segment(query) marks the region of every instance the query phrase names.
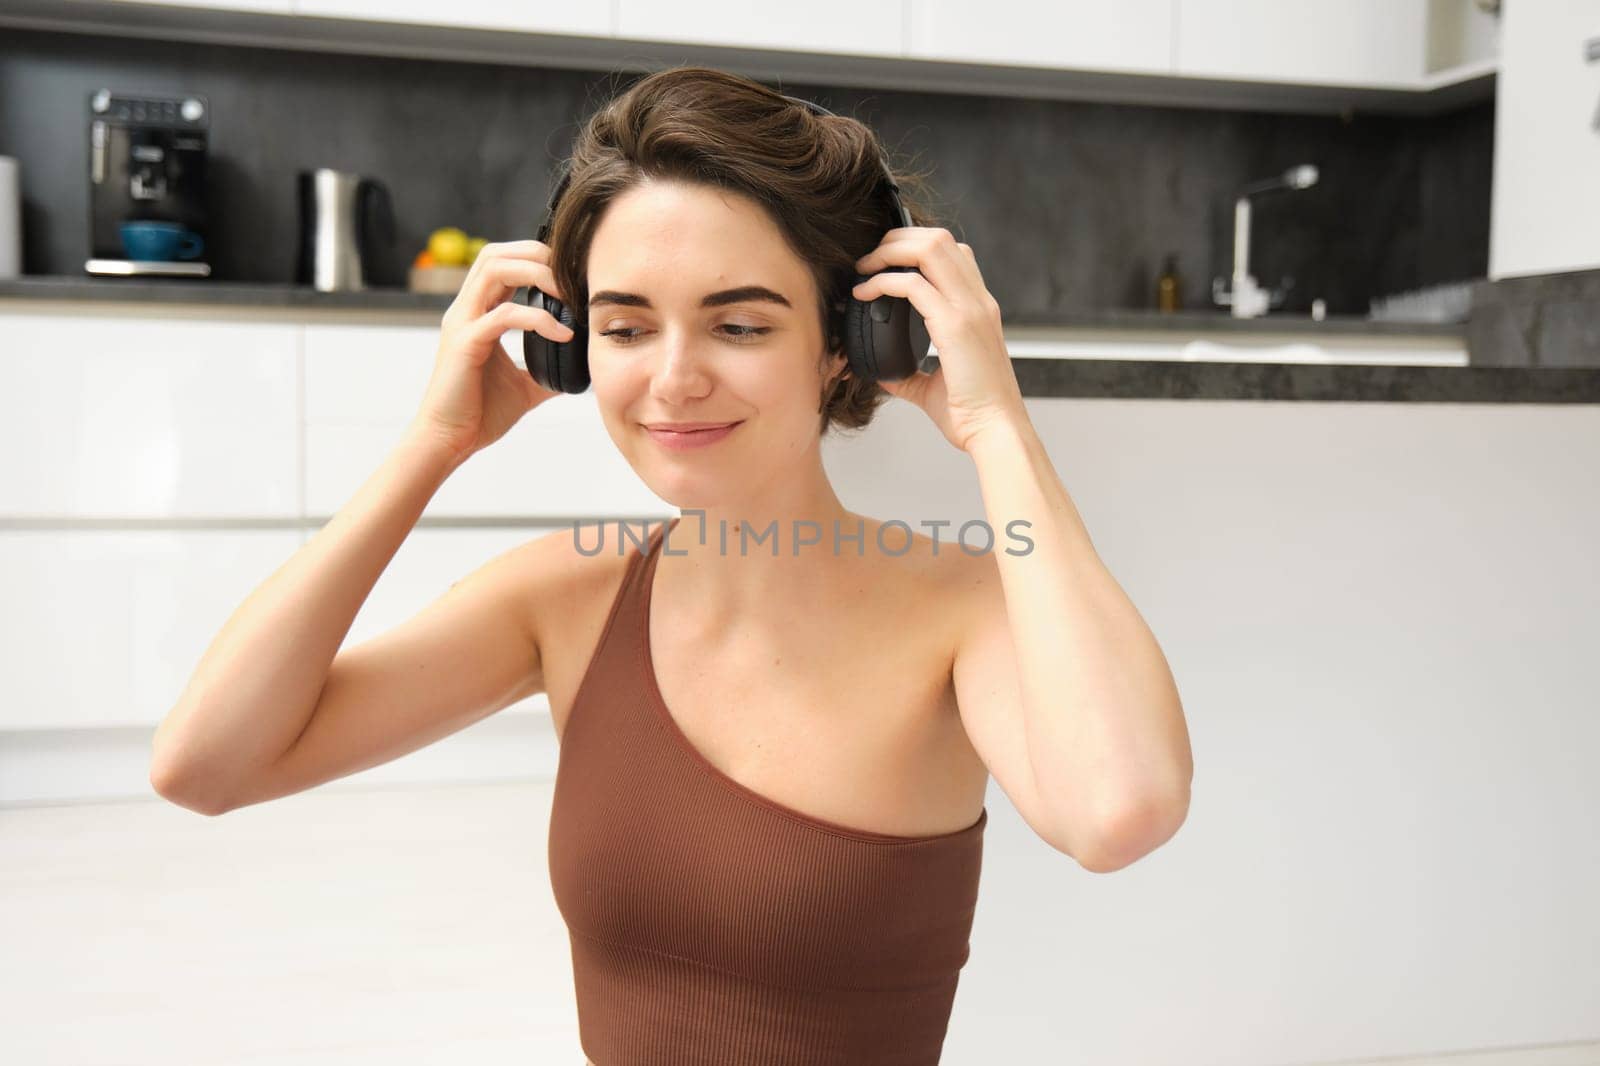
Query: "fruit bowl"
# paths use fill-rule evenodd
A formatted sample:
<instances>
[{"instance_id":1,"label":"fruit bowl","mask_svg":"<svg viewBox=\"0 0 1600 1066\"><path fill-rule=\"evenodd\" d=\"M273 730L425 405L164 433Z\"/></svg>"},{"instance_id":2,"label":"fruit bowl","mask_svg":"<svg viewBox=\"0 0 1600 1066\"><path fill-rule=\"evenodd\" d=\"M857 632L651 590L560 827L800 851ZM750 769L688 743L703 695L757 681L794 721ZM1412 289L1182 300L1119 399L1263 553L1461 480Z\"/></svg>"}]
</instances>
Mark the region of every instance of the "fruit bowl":
<instances>
[{"instance_id":1,"label":"fruit bowl","mask_svg":"<svg viewBox=\"0 0 1600 1066\"><path fill-rule=\"evenodd\" d=\"M421 293L454 294L459 291L469 272L470 266L444 266L414 267L409 268L408 291Z\"/></svg>"}]
</instances>

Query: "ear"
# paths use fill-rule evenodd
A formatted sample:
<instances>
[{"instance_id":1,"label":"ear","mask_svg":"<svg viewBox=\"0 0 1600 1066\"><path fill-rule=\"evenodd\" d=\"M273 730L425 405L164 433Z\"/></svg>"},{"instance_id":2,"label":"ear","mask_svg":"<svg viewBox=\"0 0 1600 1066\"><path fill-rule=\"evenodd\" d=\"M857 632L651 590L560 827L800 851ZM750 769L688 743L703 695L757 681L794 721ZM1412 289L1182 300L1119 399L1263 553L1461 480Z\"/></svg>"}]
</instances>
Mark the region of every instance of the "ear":
<instances>
[{"instance_id":1,"label":"ear","mask_svg":"<svg viewBox=\"0 0 1600 1066\"><path fill-rule=\"evenodd\" d=\"M825 378L827 390L831 390L836 383L852 376L848 361L848 357L839 338L833 338L834 345L829 351L825 359Z\"/></svg>"}]
</instances>

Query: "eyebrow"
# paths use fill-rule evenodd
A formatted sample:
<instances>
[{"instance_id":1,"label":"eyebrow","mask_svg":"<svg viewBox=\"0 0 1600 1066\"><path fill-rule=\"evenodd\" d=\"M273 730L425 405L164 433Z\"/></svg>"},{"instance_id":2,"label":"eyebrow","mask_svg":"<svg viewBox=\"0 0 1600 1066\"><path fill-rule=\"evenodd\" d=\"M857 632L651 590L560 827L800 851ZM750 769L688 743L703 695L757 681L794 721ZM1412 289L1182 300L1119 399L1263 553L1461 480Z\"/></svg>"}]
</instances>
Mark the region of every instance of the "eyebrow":
<instances>
[{"instance_id":1,"label":"eyebrow","mask_svg":"<svg viewBox=\"0 0 1600 1066\"><path fill-rule=\"evenodd\" d=\"M700 302L700 308L718 307L741 302L771 302L786 307L792 307L790 301L780 293L760 285L748 285L707 294ZM654 309L648 298L642 295L611 290L603 290L592 294L588 305L591 309L601 305L610 304Z\"/></svg>"}]
</instances>

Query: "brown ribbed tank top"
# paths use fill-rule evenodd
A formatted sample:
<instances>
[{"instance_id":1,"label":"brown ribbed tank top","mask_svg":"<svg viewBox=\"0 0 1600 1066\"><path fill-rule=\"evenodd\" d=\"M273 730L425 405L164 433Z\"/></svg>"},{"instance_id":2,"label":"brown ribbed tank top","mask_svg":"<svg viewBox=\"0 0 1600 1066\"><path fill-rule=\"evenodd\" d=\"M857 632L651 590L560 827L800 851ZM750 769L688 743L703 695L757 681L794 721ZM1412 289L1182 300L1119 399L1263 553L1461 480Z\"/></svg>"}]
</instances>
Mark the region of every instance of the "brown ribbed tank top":
<instances>
[{"instance_id":1,"label":"brown ribbed tank top","mask_svg":"<svg viewBox=\"0 0 1600 1066\"><path fill-rule=\"evenodd\" d=\"M975 912L987 809L965 830L910 838L863 831L805 815L747 788L714 767L677 727L658 689L648 641L649 604L662 530L649 537L647 552L634 550L563 730L549 829L548 858L554 898L569 930L581 1047L596 1066L925 1066L938 1063Z\"/></svg>"}]
</instances>

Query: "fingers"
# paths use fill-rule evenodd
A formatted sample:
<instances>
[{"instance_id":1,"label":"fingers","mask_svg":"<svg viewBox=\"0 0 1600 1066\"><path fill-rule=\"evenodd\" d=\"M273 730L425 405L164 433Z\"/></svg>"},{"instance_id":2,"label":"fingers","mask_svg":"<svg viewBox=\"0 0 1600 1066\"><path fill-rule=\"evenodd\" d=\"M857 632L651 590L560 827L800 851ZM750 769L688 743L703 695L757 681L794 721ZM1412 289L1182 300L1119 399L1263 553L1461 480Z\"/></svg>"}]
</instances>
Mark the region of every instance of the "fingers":
<instances>
[{"instance_id":1,"label":"fingers","mask_svg":"<svg viewBox=\"0 0 1600 1066\"><path fill-rule=\"evenodd\" d=\"M963 253L971 276L980 288L987 292L987 287L977 263L975 253L969 244L963 242L956 245Z\"/></svg>"},{"instance_id":2,"label":"fingers","mask_svg":"<svg viewBox=\"0 0 1600 1066\"><path fill-rule=\"evenodd\" d=\"M482 247L471 265L463 289L470 287L487 271L491 262L508 258L512 258L549 264L553 253L548 245L536 240L521 240L517 241L489 243Z\"/></svg>"},{"instance_id":3,"label":"fingers","mask_svg":"<svg viewBox=\"0 0 1600 1066\"><path fill-rule=\"evenodd\" d=\"M488 245L480 254L473 268L475 276L470 275L462 290L471 293L469 305L474 317L478 317L510 298L518 288L536 287L557 299L562 299L548 258L548 249L543 245L522 255L489 254L494 245Z\"/></svg>"},{"instance_id":4,"label":"fingers","mask_svg":"<svg viewBox=\"0 0 1600 1066\"><path fill-rule=\"evenodd\" d=\"M527 255L537 258L541 261L548 262L551 251L550 247L543 242L531 239L513 241L488 243L480 251L480 255L485 253L497 255Z\"/></svg>"},{"instance_id":5,"label":"fingers","mask_svg":"<svg viewBox=\"0 0 1600 1066\"><path fill-rule=\"evenodd\" d=\"M878 246L857 262L856 269L865 274L878 275L888 267L909 267L922 274L953 307L971 303L985 305L988 299L975 298L975 294L989 295L970 245L957 241L948 229L939 228L893 229Z\"/></svg>"},{"instance_id":6,"label":"fingers","mask_svg":"<svg viewBox=\"0 0 1600 1066\"><path fill-rule=\"evenodd\" d=\"M890 272L875 274L852 289L851 295L860 301L870 301L884 295L905 297L925 320L937 320L949 317L949 312L956 307L929 278L918 272L905 273Z\"/></svg>"},{"instance_id":7,"label":"fingers","mask_svg":"<svg viewBox=\"0 0 1600 1066\"><path fill-rule=\"evenodd\" d=\"M469 328L475 340L481 342L493 341L498 345L498 339L506 332L513 329L536 332L554 341L565 342L573 339L576 332L546 310L514 302L503 302L477 318Z\"/></svg>"},{"instance_id":8,"label":"fingers","mask_svg":"<svg viewBox=\"0 0 1600 1066\"><path fill-rule=\"evenodd\" d=\"M552 249L546 244L537 240L520 240L516 241L488 243L481 248L472 265L471 274L494 259L512 258L540 262L548 264L553 256Z\"/></svg>"}]
</instances>

